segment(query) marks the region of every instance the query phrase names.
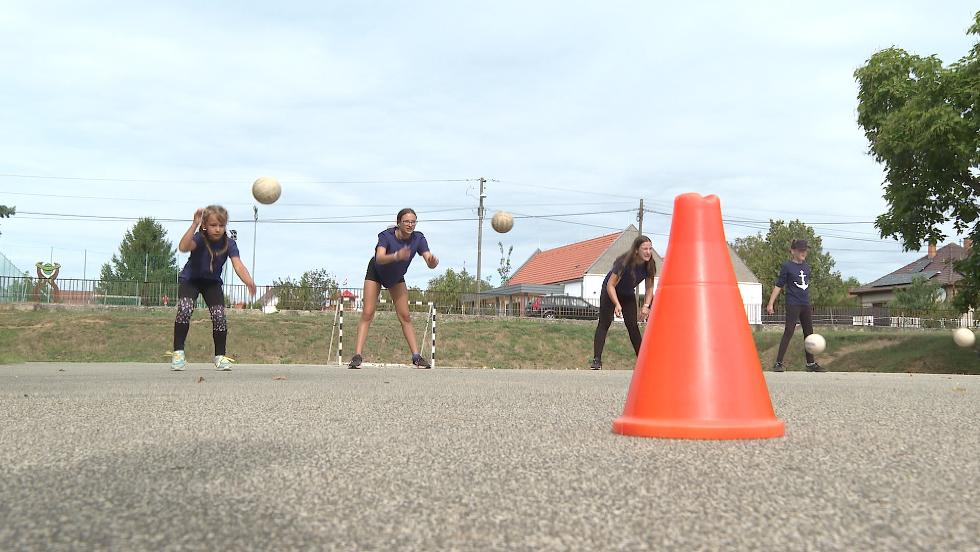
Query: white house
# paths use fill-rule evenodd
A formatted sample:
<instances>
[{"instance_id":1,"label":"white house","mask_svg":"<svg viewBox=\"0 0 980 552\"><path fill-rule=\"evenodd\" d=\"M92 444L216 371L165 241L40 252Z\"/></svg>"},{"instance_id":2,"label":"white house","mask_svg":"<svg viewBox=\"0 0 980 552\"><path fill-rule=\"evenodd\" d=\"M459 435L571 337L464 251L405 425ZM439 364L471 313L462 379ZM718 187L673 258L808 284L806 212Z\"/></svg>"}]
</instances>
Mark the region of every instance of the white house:
<instances>
[{"instance_id":1,"label":"white house","mask_svg":"<svg viewBox=\"0 0 980 552\"><path fill-rule=\"evenodd\" d=\"M622 232L613 233L544 251L538 250L518 269L508 282L509 286L522 285L561 285L561 294L580 297L598 306L603 280L618 256L627 251L639 232L635 226L631 225ZM750 324L761 324L762 306L762 284L729 245L729 250L738 285ZM654 259L659 275L663 265L663 258L654 250ZM639 288L640 295L646 294L642 282ZM660 282L658 277L654 279L654 287Z\"/></svg>"}]
</instances>

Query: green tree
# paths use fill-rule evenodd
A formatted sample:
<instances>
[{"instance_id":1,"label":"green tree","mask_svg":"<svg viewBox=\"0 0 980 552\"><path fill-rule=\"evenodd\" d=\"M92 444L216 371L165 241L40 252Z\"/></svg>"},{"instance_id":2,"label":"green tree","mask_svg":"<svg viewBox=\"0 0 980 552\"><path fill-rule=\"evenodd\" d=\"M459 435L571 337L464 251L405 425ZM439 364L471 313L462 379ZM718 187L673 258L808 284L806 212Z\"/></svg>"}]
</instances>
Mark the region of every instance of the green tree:
<instances>
[{"instance_id":1,"label":"green tree","mask_svg":"<svg viewBox=\"0 0 980 552\"><path fill-rule=\"evenodd\" d=\"M501 257L500 260L500 264L497 270L500 280L500 286L506 285L509 280L511 268L512 268L511 261L511 256L513 249L513 245L510 245L505 255L503 243L498 241L498 246L500 250Z\"/></svg>"},{"instance_id":2,"label":"green tree","mask_svg":"<svg viewBox=\"0 0 980 552\"><path fill-rule=\"evenodd\" d=\"M339 285L334 274L330 273L325 269L321 268L304 272L297 282L288 277L284 279L277 279L272 286L279 300L279 309L306 310L319 310L326 306L327 300L336 296L339 289Z\"/></svg>"},{"instance_id":3,"label":"green tree","mask_svg":"<svg viewBox=\"0 0 980 552\"><path fill-rule=\"evenodd\" d=\"M460 304L460 298L462 294L471 293L475 290L476 284L475 276L467 272L465 266L459 273L449 267L444 274L429 280L426 292L437 297L432 299L441 305ZM493 287L487 279L483 279L481 285L482 291Z\"/></svg>"},{"instance_id":4,"label":"green tree","mask_svg":"<svg viewBox=\"0 0 980 552\"><path fill-rule=\"evenodd\" d=\"M966 232L976 243L980 243L980 107L980 41L965 56L947 67L935 56L922 57L894 47L874 53L854 74L858 84L858 121L870 143L869 154L885 166L884 196L889 210L877 217L876 224L882 237L897 238L908 251L919 250L924 242L940 243L947 237L942 226L948 222L959 235ZM975 252L953 266L964 277L953 303L963 311L980 304L980 259ZM980 36L980 15L978 11L967 34Z\"/></svg>"},{"instance_id":5,"label":"green tree","mask_svg":"<svg viewBox=\"0 0 980 552\"><path fill-rule=\"evenodd\" d=\"M0 218L8 218L15 214L15 207L8 207L0 204Z\"/></svg>"},{"instance_id":6,"label":"green tree","mask_svg":"<svg viewBox=\"0 0 980 552\"><path fill-rule=\"evenodd\" d=\"M843 281L835 296L829 301L829 305L840 306L846 305L851 306L857 306L859 303L859 298L849 294L849 290L861 286L861 282L855 277L852 276Z\"/></svg>"},{"instance_id":7,"label":"green tree","mask_svg":"<svg viewBox=\"0 0 980 552\"><path fill-rule=\"evenodd\" d=\"M909 286L895 291L895 296L894 300L890 302L890 306L911 311L926 311L931 309L935 309L940 288L939 284L922 277L916 277Z\"/></svg>"},{"instance_id":8,"label":"green tree","mask_svg":"<svg viewBox=\"0 0 980 552\"><path fill-rule=\"evenodd\" d=\"M147 305L159 304L160 299L155 292L151 293L150 287L141 283L173 283L176 279L178 269L175 250L171 242L166 239L166 230L152 218L140 218L131 229L127 231L120 245L118 253L113 255L110 261L102 266L100 274L100 282L96 287L96 293L108 296L117 296L114 301L129 304L138 296L142 296L140 304Z\"/></svg>"},{"instance_id":9,"label":"green tree","mask_svg":"<svg viewBox=\"0 0 980 552\"><path fill-rule=\"evenodd\" d=\"M795 239L804 239L808 241L809 251L806 261L810 265L812 274L812 284L810 288L810 296L812 304L820 306L831 306L853 304L855 300L848 296L847 289L861 284L852 278L845 282L839 271L834 271L835 262L831 255L822 249L822 240L815 232L813 228L797 220L786 223L781 220L771 220L769 230L765 236L761 233L743 238L737 238L731 245L739 256L759 279L763 287L763 302L767 301L772 290L781 265L790 258L790 244ZM781 293L779 301L785 297Z\"/></svg>"},{"instance_id":10,"label":"green tree","mask_svg":"<svg viewBox=\"0 0 980 552\"><path fill-rule=\"evenodd\" d=\"M131 230L127 231L119 247L118 253L113 255L110 261L102 266L100 278L104 281L174 282L178 271L176 252L172 243L166 239L166 230L152 218L140 218Z\"/></svg>"}]
</instances>

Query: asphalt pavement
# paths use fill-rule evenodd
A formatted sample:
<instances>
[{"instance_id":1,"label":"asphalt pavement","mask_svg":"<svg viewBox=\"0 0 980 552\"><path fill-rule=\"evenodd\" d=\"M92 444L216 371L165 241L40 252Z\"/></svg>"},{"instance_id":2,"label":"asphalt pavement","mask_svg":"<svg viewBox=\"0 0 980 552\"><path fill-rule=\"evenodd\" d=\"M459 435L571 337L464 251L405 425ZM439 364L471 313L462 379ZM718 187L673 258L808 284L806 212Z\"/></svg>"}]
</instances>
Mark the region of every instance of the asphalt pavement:
<instances>
[{"instance_id":1,"label":"asphalt pavement","mask_svg":"<svg viewBox=\"0 0 980 552\"><path fill-rule=\"evenodd\" d=\"M0 366L0 550L975 550L980 550L980 377L894 374L800 373L766 374L774 409L787 428L784 438L747 441L687 441L625 437L611 433L611 422L622 413L630 371L522 371L377 367L354 371L336 367L241 365L223 374L204 364L173 373L163 364L36 364Z\"/></svg>"}]
</instances>

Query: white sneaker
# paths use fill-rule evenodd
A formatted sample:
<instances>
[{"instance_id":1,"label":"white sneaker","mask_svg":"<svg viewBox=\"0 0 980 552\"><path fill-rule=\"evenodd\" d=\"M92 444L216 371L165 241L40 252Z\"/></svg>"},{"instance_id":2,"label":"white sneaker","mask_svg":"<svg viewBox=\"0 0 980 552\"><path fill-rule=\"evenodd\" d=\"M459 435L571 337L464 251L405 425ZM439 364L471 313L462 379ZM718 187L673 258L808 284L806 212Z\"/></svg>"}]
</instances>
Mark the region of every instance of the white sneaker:
<instances>
[{"instance_id":1,"label":"white sneaker","mask_svg":"<svg viewBox=\"0 0 980 552\"><path fill-rule=\"evenodd\" d=\"M185 352L182 350L175 351L166 353L172 357L171 368L172 371L183 371L186 365Z\"/></svg>"},{"instance_id":2,"label":"white sneaker","mask_svg":"<svg viewBox=\"0 0 980 552\"><path fill-rule=\"evenodd\" d=\"M233 359L223 355L219 355L214 357L214 361L215 365L217 371L231 371L231 364L236 361Z\"/></svg>"}]
</instances>

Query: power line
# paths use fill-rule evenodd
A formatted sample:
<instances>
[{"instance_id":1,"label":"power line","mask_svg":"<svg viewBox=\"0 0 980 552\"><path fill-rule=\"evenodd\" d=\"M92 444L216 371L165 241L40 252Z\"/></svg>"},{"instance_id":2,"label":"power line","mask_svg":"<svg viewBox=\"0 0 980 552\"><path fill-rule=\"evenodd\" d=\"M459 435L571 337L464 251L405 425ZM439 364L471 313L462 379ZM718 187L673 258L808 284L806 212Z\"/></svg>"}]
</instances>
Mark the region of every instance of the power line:
<instances>
[{"instance_id":1,"label":"power line","mask_svg":"<svg viewBox=\"0 0 980 552\"><path fill-rule=\"evenodd\" d=\"M514 213L514 218L538 218L550 221L576 225L617 231L623 229L620 227L611 227L587 223L573 221L569 221L556 218L553 216L533 216ZM624 211L615 211L618 212L626 212ZM559 215L562 216L570 216L568 215Z\"/></svg>"},{"instance_id":2,"label":"power line","mask_svg":"<svg viewBox=\"0 0 980 552\"><path fill-rule=\"evenodd\" d=\"M246 179L232 181L135 178L131 179L48 175L35 175L0 173L0 177L51 180L133 183L200 184L242 184ZM108 201L197 204L197 201L183 201L170 198L162 199L110 196L103 196L4 191L0 193L17 196ZM476 182L480 179L464 178L453 179L407 179L327 180L289 180L299 184L380 184ZM570 193L577 193L636 200L640 197L575 188L490 179L489 182ZM859 220L855 221L827 221L806 223L811 226L873 225L876 221ZM336 207L337 203L287 203L278 205L293 207ZM666 210L644 209L645 212L671 216L670 202L652 200L651 203L664 205ZM390 204L344 204L347 208L370 207L382 208L402 206ZM768 223L771 218L765 220L737 217L725 217L726 221ZM819 214L787 211L786 214L814 216L836 216L828 213ZM732 211L773 212L769 210L732 207ZM528 204L529 205L583 205L583 203L555 203ZM225 202L226 205L252 205L252 202ZM625 202L605 202L601 205L621 204Z\"/></svg>"},{"instance_id":3,"label":"power line","mask_svg":"<svg viewBox=\"0 0 980 552\"><path fill-rule=\"evenodd\" d=\"M200 201L111 196L103 196L43 193L15 192L0 191L0 194L29 197L91 200L174 204L178 203L198 205ZM329 203L298 203L280 202L276 204L281 207L343 207L348 209L367 208L401 208L405 204L339 204L335 202ZM533 206L601 206L628 205L628 202L620 201L610 202L557 202L521 203L522 207ZM457 210L472 209L472 206L455 206L435 205L429 206L424 205L415 207L418 211L435 212L440 212L444 206L446 210ZM251 205L255 202L224 202L224 205L244 206ZM361 216L383 216L384 214L378 215L351 215L352 217ZM504 209L509 207L503 204L497 209Z\"/></svg>"},{"instance_id":4,"label":"power line","mask_svg":"<svg viewBox=\"0 0 980 552\"><path fill-rule=\"evenodd\" d=\"M269 218L257 220L262 224L304 224L333 225L366 224L388 224L392 221L388 218L367 218L374 215L363 215L359 216L345 215L343 216L315 218ZM133 222L148 217L132 217L23 211L18 213L18 220L64 220L102 222ZM620 228L591 223L563 220L556 217L572 217L627 213L632 213L634 209L614 209L565 213L554 213L535 215L523 213L513 215L518 219L536 219L613 230ZM769 221L752 222L745 219L722 219L728 225L762 231L769 229ZM823 232L820 237L864 242L881 243L881 238L864 238ZM447 223L476 221L477 217L444 218L420 219L420 223ZM164 218L150 217L157 222L186 223L188 218ZM254 223L254 219L230 219L228 223ZM665 216L671 216L663 211L649 210L647 211ZM467 208L446 209L447 212L471 209Z\"/></svg>"},{"instance_id":5,"label":"power line","mask_svg":"<svg viewBox=\"0 0 980 552\"><path fill-rule=\"evenodd\" d=\"M820 238L832 238L855 241L878 243L885 241L880 238L865 238L850 236L845 236L824 232L820 234ZM768 229L768 226L762 227L755 225L737 223L728 221L727 223L733 226L744 227L756 230L764 230Z\"/></svg>"},{"instance_id":6,"label":"power line","mask_svg":"<svg viewBox=\"0 0 980 552\"><path fill-rule=\"evenodd\" d=\"M231 180L195 180L173 179L125 178L88 177L45 175L33 175L0 173L0 177L47 180L84 181L97 182L137 183L200 184L239 184L250 181L250 178ZM354 184L421 183L473 182L479 180L474 178L464 179L397 179L359 180L312 180L290 179L287 181L301 184Z\"/></svg>"},{"instance_id":7,"label":"power line","mask_svg":"<svg viewBox=\"0 0 980 552\"><path fill-rule=\"evenodd\" d=\"M920 253L916 251L888 250L880 249L868 249L846 248L840 248L834 247L832 248L824 248L836 252L840 251L843 252L878 253L899 254L907 253L913 254Z\"/></svg>"},{"instance_id":8,"label":"power line","mask_svg":"<svg viewBox=\"0 0 980 552\"><path fill-rule=\"evenodd\" d=\"M131 217L42 212L24 211L18 213L18 219L45 220L80 220L116 222L125 221L137 221L145 217ZM257 222L268 224L273 223L294 224L386 224L392 221L388 219L372 219L346 220L351 217L344 216L336 219L320 219L314 218L292 219L261 219ZM515 218L531 219L546 219L553 217L585 216L631 212L631 210L607 210L605 211L595 211L538 215L525 214L521 215L515 215ZM420 222L452 222L473 221L478 220L474 217L458 217L460 218L420 219ZM187 222L187 218L165 218L149 217L158 222ZM230 219L229 223L255 222L252 219Z\"/></svg>"},{"instance_id":9,"label":"power line","mask_svg":"<svg viewBox=\"0 0 980 552\"><path fill-rule=\"evenodd\" d=\"M439 183L462 182L470 182L479 181L479 179L419 179L415 180L341 180L331 181L327 180L323 181L313 181L293 180L290 182L310 184L366 184L411 183Z\"/></svg>"},{"instance_id":10,"label":"power line","mask_svg":"<svg viewBox=\"0 0 980 552\"><path fill-rule=\"evenodd\" d=\"M867 221L862 220L858 221L845 221L823 222L816 222L800 221L809 226L820 225L838 225L859 224L863 225L868 224L875 224L877 221ZM738 217L723 217L724 221L749 223L770 224L774 219L754 219ZM672 217L672 211L663 211L655 209L643 209L646 212Z\"/></svg>"},{"instance_id":11,"label":"power line","mask_svg":"<svg viewBox=\"0 0 980 552\"><path fill-rule=\"evenodd\" d=\"M603 191L595 191L544 185L536 184L532 184L502 180L489 180L490 182L494 182L519 186L557 191L605 196L608 197L615 197L634 200L640 199L640 196L634 196L615 194Z\"/></svg>"},{"instance_id":12,"label":"power line","mask_svg":"<svg viewBox=\"0 0 980 552\"><path fill-rule=\"evenodd\" d=\"M842 229L835 229L829 232L821 230L820 235L823 237L831 237L843 239L852 239L860 241L869 241L878 242L882 240L876 233L855 231ZM737 226L762 231L769 230L772 220L763 220L740 218L722 217L723 222L732 226ZM820 222L810 223L805 221L801 221L806 225L816 229L820 229L826 225L861 224L874 224L873 221L834 222L828 223ZM667 211L662 211L654 209L644 209L645 212L661 215L661 216L672 217L672 213ZM853 237L840 235L840 233L845 233L857 235ZM857 236L872 236L868 238L855 237Z\"/></svg>"}]
</instances>

